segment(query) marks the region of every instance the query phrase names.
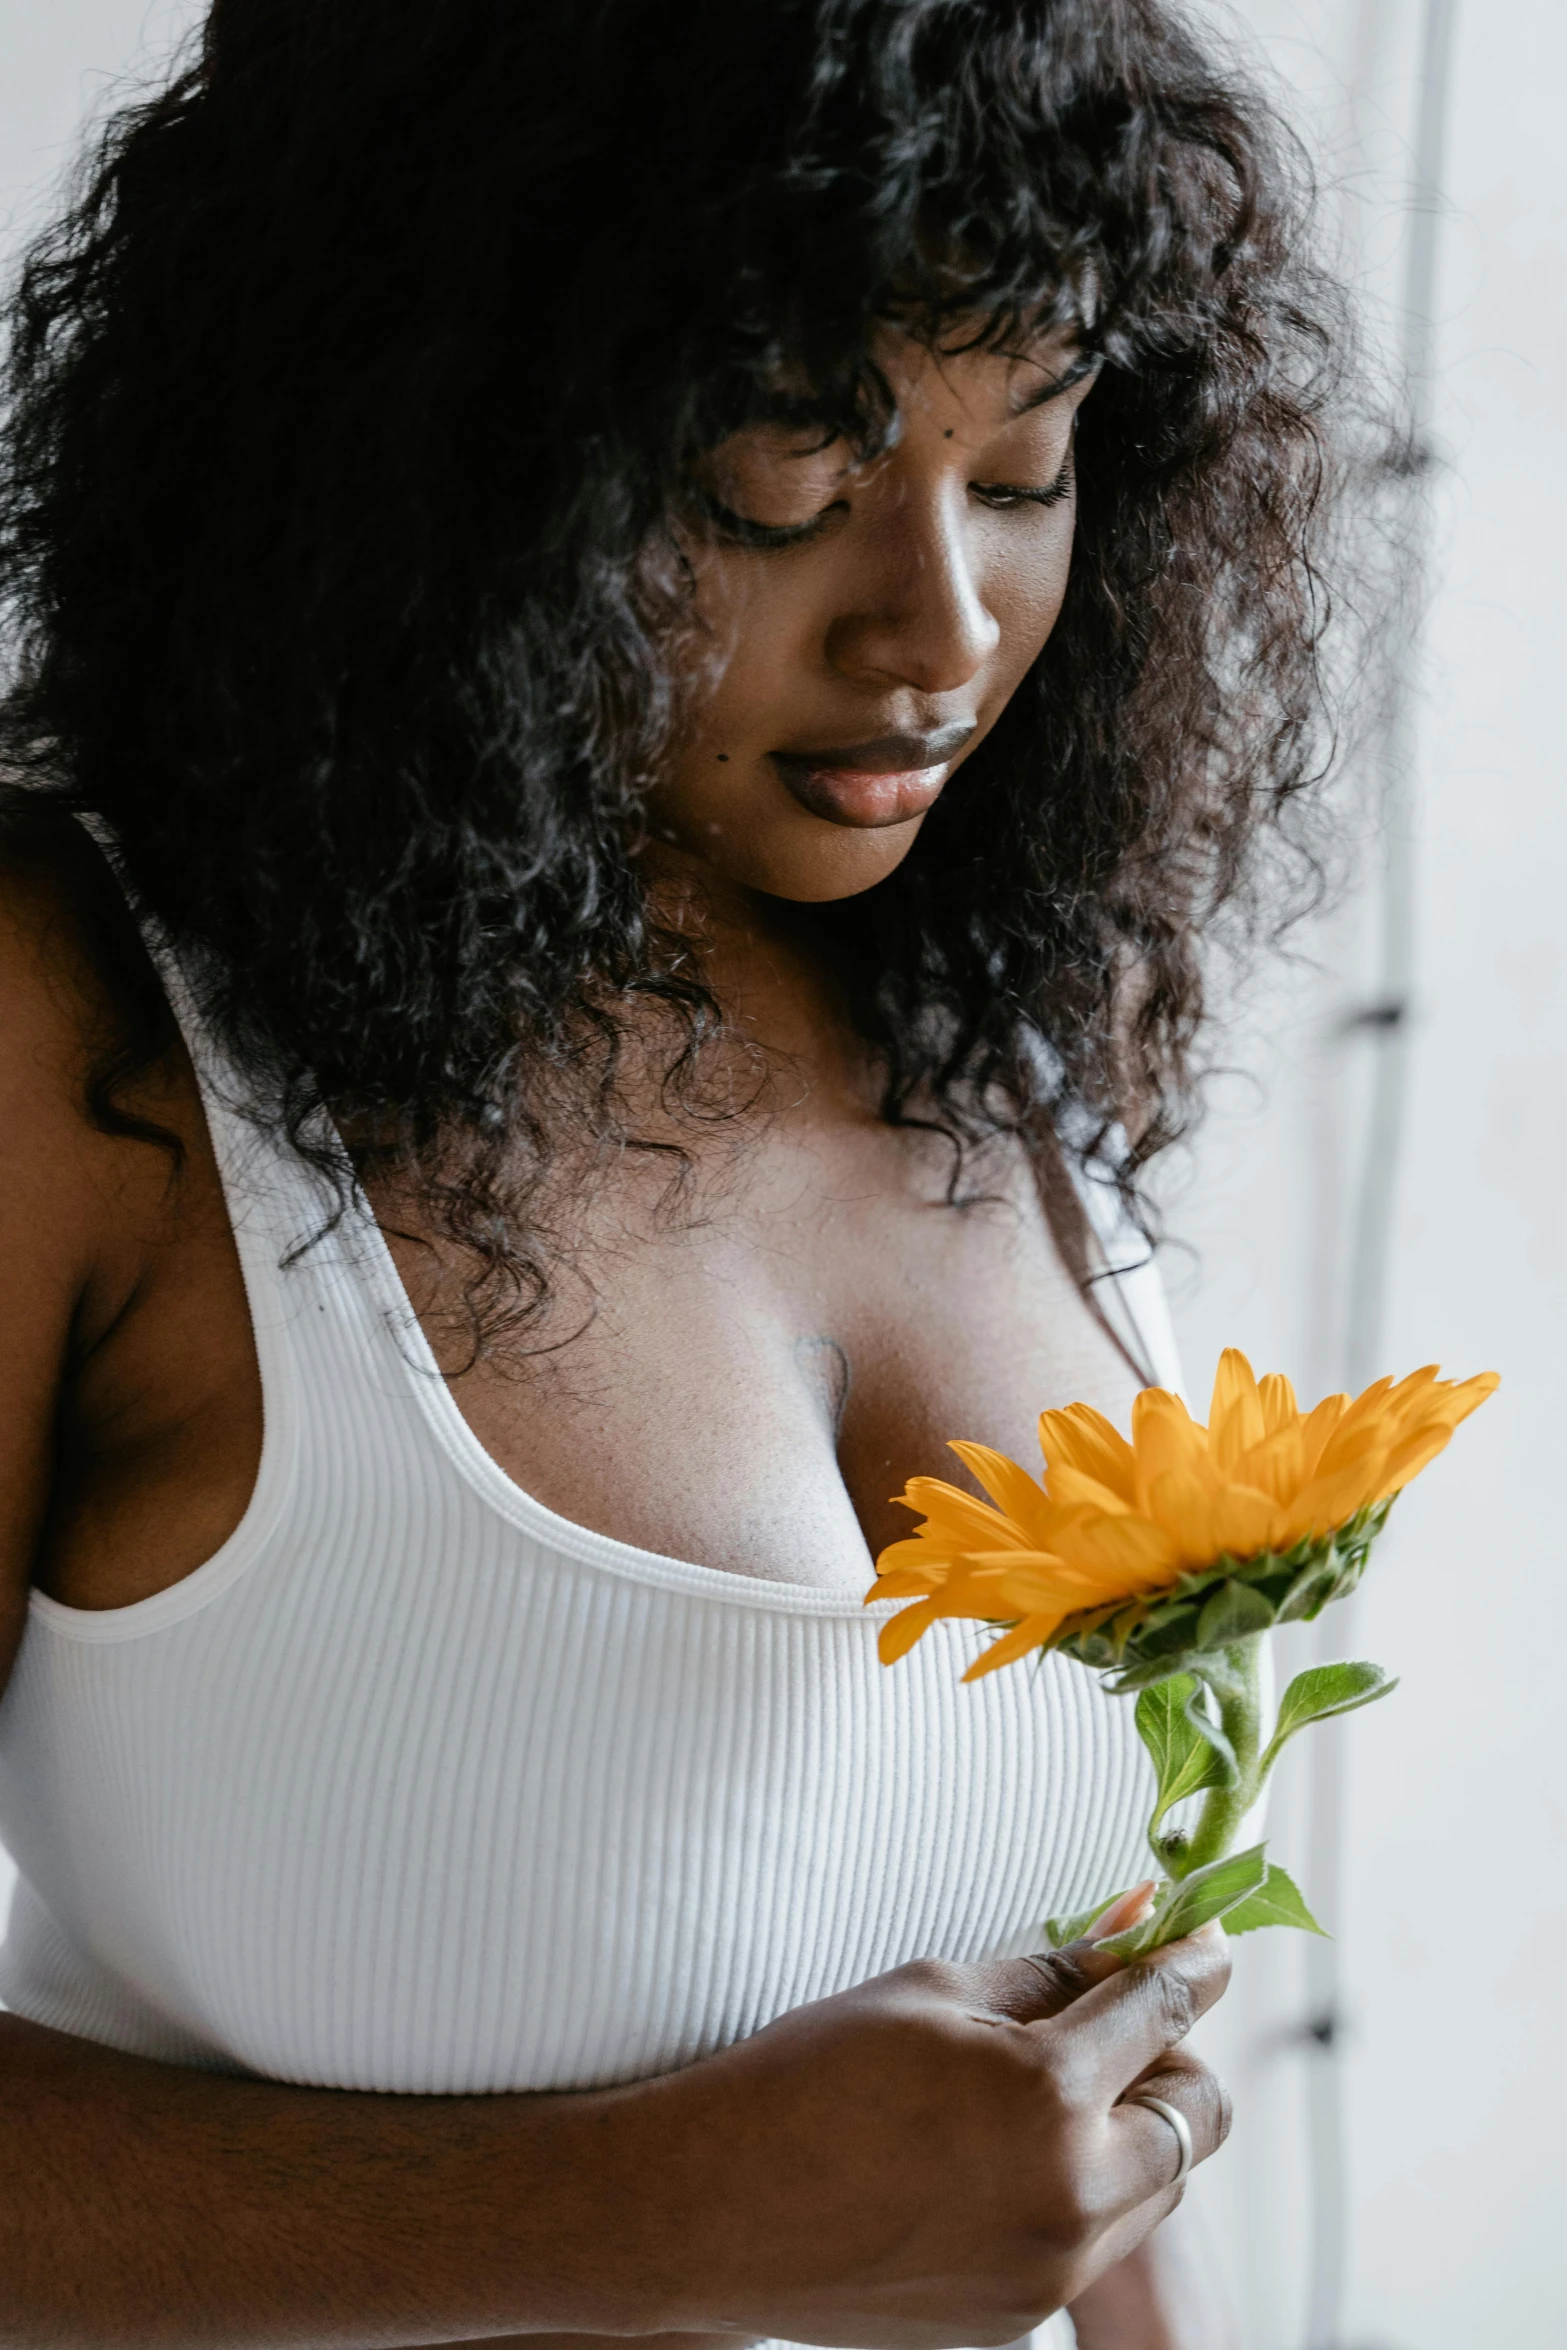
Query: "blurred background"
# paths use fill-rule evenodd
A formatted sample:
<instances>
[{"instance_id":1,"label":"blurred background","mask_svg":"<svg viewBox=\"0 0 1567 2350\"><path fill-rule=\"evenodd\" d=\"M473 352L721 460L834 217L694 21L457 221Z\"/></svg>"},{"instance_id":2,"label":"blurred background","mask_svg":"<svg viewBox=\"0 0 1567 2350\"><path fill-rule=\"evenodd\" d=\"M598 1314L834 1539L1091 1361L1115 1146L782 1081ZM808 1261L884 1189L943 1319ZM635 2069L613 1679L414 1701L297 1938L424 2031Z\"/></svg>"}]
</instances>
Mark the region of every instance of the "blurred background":
<instances>
[{"instance_id":1,"label":"blurred background","mask_svg":"<svg viewBox=\"0 0 1567 2350\"><path fill-rule=\"evenodd\" d=\"M1316 1393L1436 1359L1456 1375L1497 1367L1504 1391L1400 1506L1366 1589L1280 1661L1363 1654L1403 1676L1394 1700L1296 1743L1281 1773L1272 1830L1335 1940L1269 1935L1238 1946L1237 1984L1209 2036L1237 2097L1235 2135L1193 2194L1239 2350L1567 2350L1567 2059L1559 2010L1567 1805L1555 1752L1567 1587L1556 1501L1567 1275L1555 1222L1566 1135L1567 595L1567 176L1562 167L1567 11L1536 0L1251 0L1242 10L1205 8L1218 38L1267 79L1313 155L1330 239L1356 285L1410 430L1388 484L1413 597L1387 724L1358 756L1341 795L1351 886L1292 938L1291 960L1233 990L1205 1125L1161 1178L1171 1241L1163 1259L1196 1404L1226 1343ZM186 0L0 0L0 264L40 215L82 120L122 76L150 72L200 13Z\"/></svg>"}]
</instances>

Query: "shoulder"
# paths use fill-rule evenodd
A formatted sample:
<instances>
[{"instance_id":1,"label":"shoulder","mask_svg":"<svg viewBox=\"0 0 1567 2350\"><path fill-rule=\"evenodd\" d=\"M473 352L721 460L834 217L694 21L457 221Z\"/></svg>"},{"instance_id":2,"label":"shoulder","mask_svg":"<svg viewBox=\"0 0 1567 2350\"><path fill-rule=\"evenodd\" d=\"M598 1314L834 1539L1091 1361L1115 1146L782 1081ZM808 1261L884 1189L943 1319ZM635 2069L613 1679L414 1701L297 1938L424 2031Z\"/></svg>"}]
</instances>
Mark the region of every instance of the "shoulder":
<instances>
[{"instance_id":1,"label":"shoulder","mask_svg":"<svg viewBox=\"0 0 1567 2350\"><path fill-rule=\"evenodd\" d=\"M122 1254L121 1207L134 1225L144 1222L146 1198L165 1191L182 1154L191 1084L177 1028L113 873L95 843L68 818L7 810L0 802L0 1249L14 1276L21 1250L79 1297L105 1260ZM163 1148L138 1136L155 1128L167 1133Z\"/></svg>"}]
</instances>

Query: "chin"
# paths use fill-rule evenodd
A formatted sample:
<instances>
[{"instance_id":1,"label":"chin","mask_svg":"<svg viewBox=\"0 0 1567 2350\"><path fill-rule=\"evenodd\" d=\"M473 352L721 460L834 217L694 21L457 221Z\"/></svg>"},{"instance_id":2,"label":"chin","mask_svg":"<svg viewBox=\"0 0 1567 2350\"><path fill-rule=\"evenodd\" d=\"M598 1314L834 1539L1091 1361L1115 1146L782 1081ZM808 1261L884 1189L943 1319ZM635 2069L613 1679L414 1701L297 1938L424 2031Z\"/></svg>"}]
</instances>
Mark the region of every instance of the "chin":
<instances>
[{"instance_id":1,"label":"chin","mask_svg":"<svg viewBox=\"0 0 1567 2350\"><path fill-rule=\"evenodd\" d=\"M865 893L895 871L908 855L924 821L922 816L899 825L864 830L809 820L811 833L822 837L758 843L748 854L709 853L705 860L728 881L787 902L814 904L848 899Z\"/></svg>"}]
</instances>

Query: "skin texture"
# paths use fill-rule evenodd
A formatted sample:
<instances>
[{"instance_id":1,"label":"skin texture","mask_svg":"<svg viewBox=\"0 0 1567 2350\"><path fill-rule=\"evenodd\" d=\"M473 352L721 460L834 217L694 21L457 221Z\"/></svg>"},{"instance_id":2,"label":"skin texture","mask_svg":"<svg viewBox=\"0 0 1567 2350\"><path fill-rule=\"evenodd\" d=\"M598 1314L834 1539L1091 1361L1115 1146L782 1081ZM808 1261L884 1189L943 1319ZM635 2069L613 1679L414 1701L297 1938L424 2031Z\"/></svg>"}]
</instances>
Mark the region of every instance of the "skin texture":
<instances>
[{"instance_id":1,"label":"skin texture","mask_svg":"<svg viewBox=\"0 0 1567 2350\"><path fill-rule=\"evenodd\" d=\"M689 545L716 684L684 735L653 813L665 836L731 882L790 900L813 901L850 896L882 879L909 853L924 813L870 807L865 824L839 823L800 806L781 779L771 753L832 750L899 733L971 728L960 752L934 780L961 790L961 764L983 740L1047 640L1066 592L1072 537L1071 458L1074 418L1091 385L1065 341L1045 340L1014 360L983 353L938 353L889 334L877 355L897 399L901 433L888 453L860 466L842 442L819 446L819 434L763 426L735 436L705 463L702 487L731 514L764 528L801 531L793 545L726 544L719 529Z\"/></svg>"},{"instance_id":2,"label":"skin texture","mask_svg":"<svg viewBox=\"0 0 1567 2350\"><path fill-rule=\"evenodd\" d=\"M936 358L894 341L884 355L904 424L890 455L865 468L759 434L716 454L704 488L757 523L820 525L790 547L737 546L709 527L691 541L715 677L654 806L647 872L662 915L685 931L732 1023L719 1080L751 1114L705 1127L664 1104L658 1030L625 1080L644 1133L682 1143L693 1171L678 1201L646 1154L562 1170L546 1202L564 1268L551 1353L467 1365L459 1306L464 1269L395 1197L375 1202L461 1409L499 1463L554 1509L623 1539L716 1567L862 1591L874 1551L906 1527L886 1498L912 1472L954 1473L944 1438L966 1429L1027 1458L1038 1407L1082 1395L1121 1415L1136 1383L1059 1261L1025 1167L999 1144L954 1206L940 1144L878 1120L875 1087L795 907L866 888L905 853L920 824L895 776L811 772L804 806L774 756L965 726L978 741L1034 659L1059 609L1070 557L1069 439L1081 383L1017 414L1029 392L1057 384L1071 356ZM1089 1953L982 1968L914 1966L820 2003L669 2079L588 2097L397 2100L314 2093L143 2064L0 2017L8 2128L0 2147L0 2345L381 2345L637 2335L823 2338L885 2350L1008 2340L1070 2300L1093 2350L1200 2350L1202 2317L1161 2304L1141 2244L1171 2207L1172 2133L1123 2094L1151 2069L1209 2154L1226 2127L1221 2091L1180 2042L1227 1972L1214 1936L1126 1973ZM114 1608L172 1585L206 1559L243 1515L260 1453L261 1397L239 1270L192 1071L181 1051L141 1081L133 1105L180 1136L184 1170L144 1143L94 1131L81 1110L83 1073L115 1014L97 954L114 891L87 842L0 876L0 1245L10 1272L0 1367L0 1665L9 1666L32 1579L74 1607Z\"/></svg>"}]
</instances>

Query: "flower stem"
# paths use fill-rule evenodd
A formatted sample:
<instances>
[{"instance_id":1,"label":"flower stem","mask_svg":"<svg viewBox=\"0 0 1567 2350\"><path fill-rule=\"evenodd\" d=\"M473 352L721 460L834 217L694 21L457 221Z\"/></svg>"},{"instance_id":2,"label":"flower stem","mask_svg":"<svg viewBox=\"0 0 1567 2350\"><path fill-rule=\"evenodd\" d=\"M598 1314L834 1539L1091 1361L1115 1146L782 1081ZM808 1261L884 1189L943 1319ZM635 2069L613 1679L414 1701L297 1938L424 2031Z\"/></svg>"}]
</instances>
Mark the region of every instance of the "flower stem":
<instances>
[{"instance_id":1,"label":"flower stem","mask_svg":"<svg viewBox=\"0 0 1567 2350\"><path fill-rule=\"evenodd\" d=\"M1238 1773L1234 1786L1209 1788L1188 1842L1167 1860L1172 1876L1179 1878L1228 1854L1243 1820L1256 1801L1261 1789L1260 1636L1251 1637L1203 1661L1203 1675L1217 1703L1220 1724L1234 1752Z\"/></svg>"}]
</instances>

